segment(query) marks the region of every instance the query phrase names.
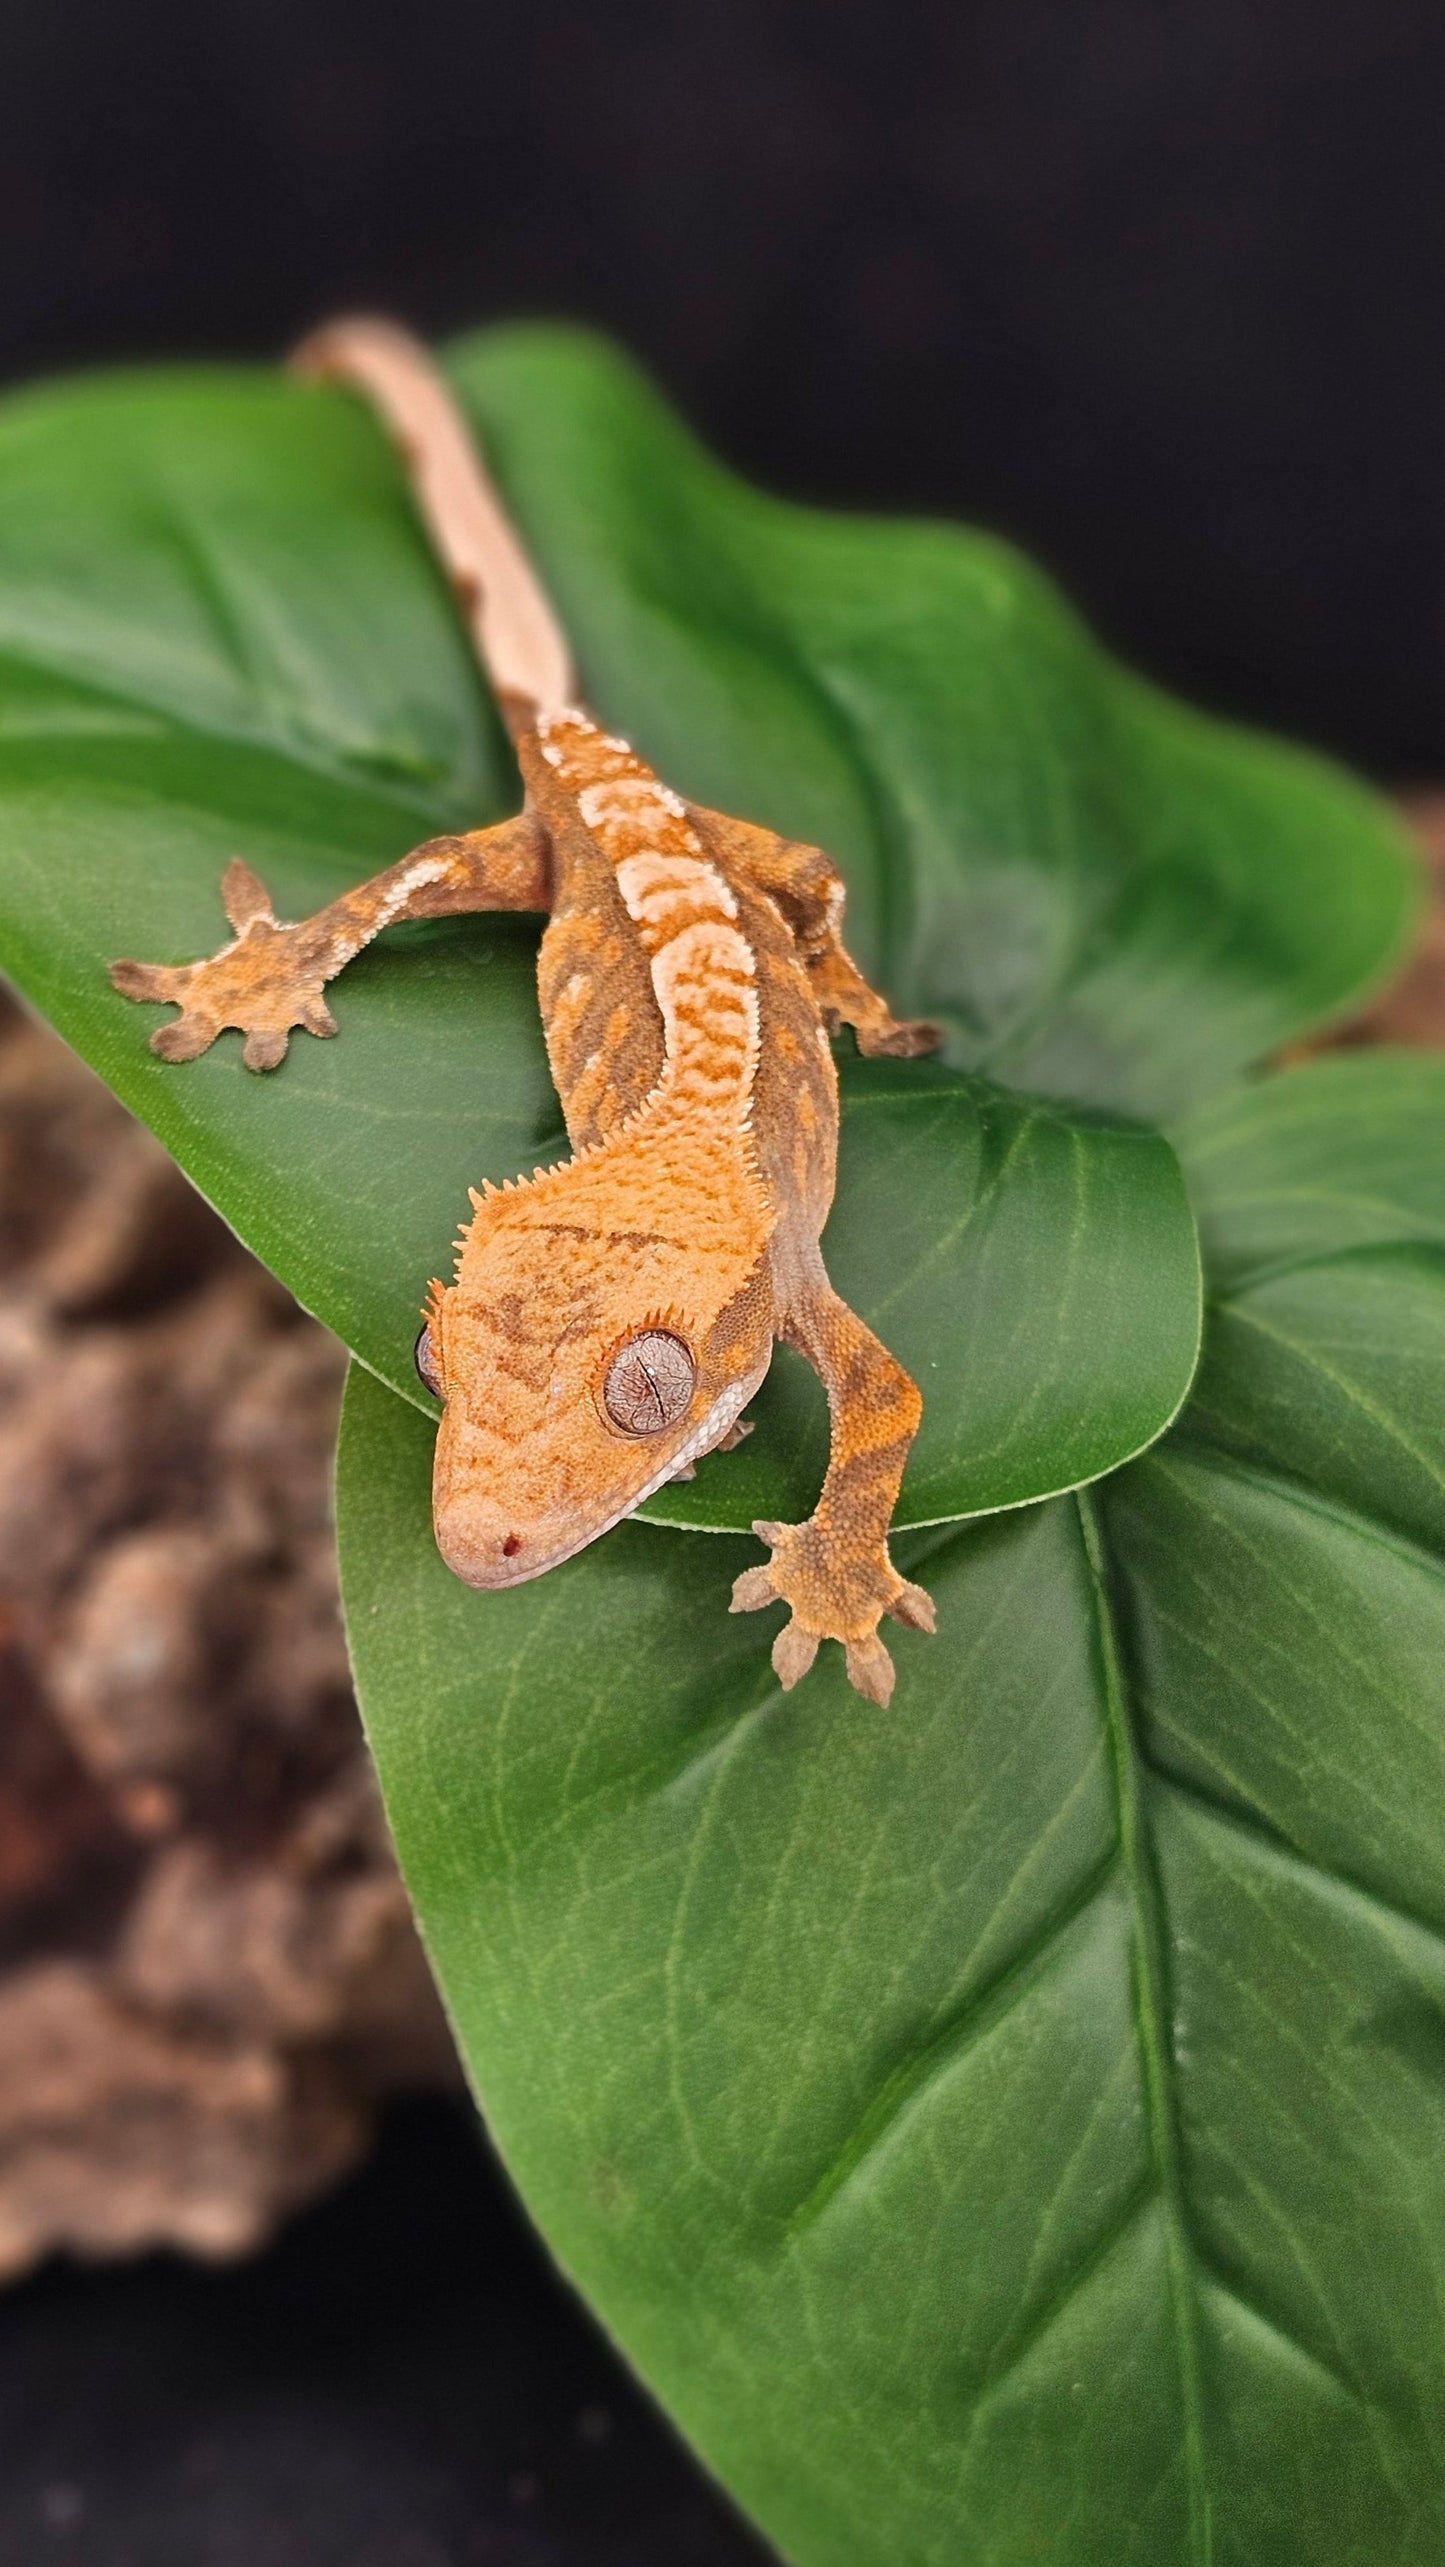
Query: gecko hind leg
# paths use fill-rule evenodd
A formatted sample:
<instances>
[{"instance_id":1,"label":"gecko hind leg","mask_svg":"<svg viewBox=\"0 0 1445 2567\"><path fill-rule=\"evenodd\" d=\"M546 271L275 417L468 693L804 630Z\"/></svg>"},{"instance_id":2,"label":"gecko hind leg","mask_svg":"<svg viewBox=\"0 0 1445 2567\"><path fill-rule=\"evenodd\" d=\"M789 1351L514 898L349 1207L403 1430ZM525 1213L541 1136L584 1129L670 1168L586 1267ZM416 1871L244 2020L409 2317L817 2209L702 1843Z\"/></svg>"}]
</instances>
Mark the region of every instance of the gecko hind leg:
<instances>
[{"instance_id":1,"label":"gecko hind leg","mask_svg":"<svg viewBox=\"0 0 1445 2567\"><path fill-rule=\"evenodd\" d=\"M549 906L548 841L540 822L526 812L494 828L431 840L303 922L278 920L263 882L242 859L232 860L221 881L222 902L234 936L211 957L186 965L152 964L126 959L110 965L112 984L134 1001L175 1003L181 1014L152 1033L149 1047L164 1060L181 1063L199 1057L226 1027L245 1032L244 1063L256 1072L276 1067L284 1058L292 1028L300 1027L322 1038L338 1031L323 995L324 987L387 925L404 920L490 909L545 909Z\"/></svg>"},{"instance_id":2,"label":"gecko hind leg","mask_svg":"<svg viewBox=\"0 0 1445 2567\"><path fill-rule=\"evenodd\" d=\"M860 1053L872 1057L916 1057L936 1050L941 1029L926 1020L899 1020L860 972L841 941L846 888L837 867L824 851L719 813L698 809L694 815L716 846L726 867L733 867L774 900L791 925L815 996L832 1033L844 1022L853 1028Z\"/></svg>"},{"instance_id":3,"label":"gecko hind leg","mask_svg":"<svg viewBox=\"0 0 1445 2567\"><path fill-rule=\"evenodd\" d=\"M832 1432L828 1469L814 1514L798 1526L759 1522L752 1529L773 1553L768 1563L745 1571L735 1584L731 1609L741 1613L783 1600L792 1616L773 1644L773 1666L786 1691L809 1670L824 1637L843 1642L848 1677L856 1689L884 1708L892 1697L895 1670L877 1628L884 1614L928 1633L935 1629L934 1607L926 1591L899 1576L888 1554L887 1535L908 1451L921 1414L921 1395L905 1370L830 1286L818 1257L815 1273L789 1308L779 1332L811 1361L828 1394Z\"/></svg>"}]
</instances>

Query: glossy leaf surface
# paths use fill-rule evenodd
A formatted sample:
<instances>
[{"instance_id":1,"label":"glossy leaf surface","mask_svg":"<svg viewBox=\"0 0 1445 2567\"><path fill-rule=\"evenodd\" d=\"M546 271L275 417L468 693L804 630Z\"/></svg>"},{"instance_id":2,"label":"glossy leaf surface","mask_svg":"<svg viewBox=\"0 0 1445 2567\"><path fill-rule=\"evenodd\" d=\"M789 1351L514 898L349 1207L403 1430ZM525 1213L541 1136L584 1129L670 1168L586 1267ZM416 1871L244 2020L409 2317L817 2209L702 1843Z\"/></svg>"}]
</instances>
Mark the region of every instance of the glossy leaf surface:
<instances>
[{"instance_id":1,"label":"glossy leaf surface","mask_svg":"<svg viewBox=\"0 0 1445 2567\"><path fill-rule=\"evenodd\" d=\"M427 1436L407 1409L354 1375L341 1463L343 1563L361 1691L403 1860L480 2094L524 2192L567 2267L714 2465L800 2567L1019 2567L1045 2557L1076 2567L1433 2567L1445 2534L1445 1426L1445 1221L1438 1164L1445 1067L1408 1064L1419 1146L1408 1147L1380 1064L1300 1071L1207 1116L1184 1133L1219 1276L1198 1392L1169 1438L1094 1494L899 1543L939 1601L939 1638L898 1635L899 1692L883 1718L847 1691L831 1651L794 1695L777 1693L758 1624L725 1617L728 1577L754 1549L630 1527L533 1587L480 1599L448 1579L425 1531ZM1277 1253L1293 1201L1319 1194L1325 1092L1376 1179L1371 1218L1348 1183L1290 1262Z\"/></svg>"},{"instance_id":2,"label":"glossy leaf surface","mask_svg":"<svg viewBox=\"0 0 1445 2567\"><path fill-rule=\"evenodd\" d=\"M1184 1126L1216 1292L1199 1392L1167 1440L1097 1495L901 1537L899 1559L938 1595L940 1638L898 1634L899 1694L882 1719L826 1663L785 1699L767 1668L768 1617L727 1619L727 1579L757 1548L633 1524L535 1586L484 1600L452 1581L430 1542L426 1401L403 1373L420 1285L443 1258L468 1183L527 1167L555 1142L525 921L395 931L339 985L339 1043L297 1040L279 1077L248 1079L232 1037L191 1068L164 1069L102 974L111 953L184 959L218 942L221 867L243 851L295 916L434 831L495 817L516 792L502 742L379 435L343 395L219 372L97 381L0 405L0 961L168 1144L245 1237L406 1399L355 1373L340 1477L346 1578L360 1685L417 1907L493 2123L546 2232L655 2387L801 2567L1018 2567L1041 2558L1190 2567L1433 2567L1444 2544L1442 1878L1440 1220L1422 1159L1432 1094L1278 1082ZM850 935L897 1005L944 1018L954 1070L848 1070L844 1165L828 1250L839 1279L921 1374L929 1410L903 1512L914 1521L1019 1502L1103 1472L1159 1432L1189 1378L1196 1312L1193 1236L1169 1150L1119 1114L1173 1115L1348 1000L1387 965L1412 908L1408 869L1380 806L1319 763L1205 723L1114 668L1035 573L981 537L785 510L720 474L617 358L568 334L511 331L465 344L455 362L524 533L549 573L598 706L686 793L831 846L850 878ZM816 1406L780 1365L770 1428L665 1501L700 1522L806 1505L821 1459Z\"/></svg>"},{"instance_id":3,"label":"glossy leaf surface","mask_svg":"<svg viewBox=\"0 0 1445 2567\"><path fill-rule=\"evenodd\" d=\"M1071 1095L1159 1119L1342 1004L1399 949L1416 904L1395 821L1325 762L1211 721L1158 693L1108 659L1042 575L1002 544L960 528L848 518L778 505L722 473L624 363L592 342L521 330L459 343L456 375L560 605L597 703L690 796L829 846L849 876L851 937L901 1009L944 1019L954 1061L1029 1091Z\"/></svg>"},{"instance_id":4,"label":"glossy leaf surface","mask_svg":"<svg viewBox=\"0 0 1445 2567\"><path fill-rule=\"evenodd\" d=\"M199 954L220 940L219 873L239 848L295 916L437 827L491 815L514 789L501 742L379 436L347 399L259 377L127 378L12 402L0 423L0 955L18 980L154 1128L257 1252L384 1380L423 1406L410 1355L428 1275L445 1268L468 1185L516 1172L557 1149L557 1115L536 1020L530 924L496 918L393 933L339 987L340 1042L297 1036L281 1073L259 1081L239 1072L235 1036L180 1070L154 1061L143 1041L159 1012L133 1008L105 986L106 956ZM900 1516L916 1523L1014 1504L1111 1469L1163 1429L1187 1387L1197 1336L1195 1250L1176 1168L1158 1137L1086 1111L1035 1108L925 1070L852 1067L841 1189L827 1244L839 1285L917 1371L928 1405ZM498 463L520 445L534 476L569 416L547 484L515 495L572 532L593 605L568 594L600 693L633 684L631 646L610 627L641 568L638 471L717 561L694 597L691 630L705 654L731 629L716 586L737 542L780 542L755 568L810 604L816 629L755 653L737 682L767 755L755 766L741 730L723 772L715 721L699 728L697 789L750 811L785 764L800 795L832 776L808 826L839 820L866 945L892 846L848 823L826 727L799 670L824 655L826 599L856 661L871 613L881 656L896 613L896 579L916 553L954 567L920 598L919 624L965 684L980 600L1012 582L1035 622L1036 700L1063 725L1047 759L1072 775L1065 735L1117 681L1029 573L962 535L872 528L869 576L855 554L864 530L765 506L703 462L636 381L595 348L504 334L493 347ZM669 1522L732 1525L807 1508L823 1470L823 1402L799 1363L785 1356L763 1397L752 1442L651 1508ZM1402 893L1389 838L1360 796L1218 738L1211 753L1234 794L1262 759L1297 815L1330 809L1335 855L1323 876L1354 974L1370 966ZM699 679L678 649L658 651L655 702L634 705L639 738L675 737ZM1022 789L1042 755L1035 726L990 753ZM1066 631L1079 704L1068 710L1045 641ZM1288 968L1274 996L1287 1013L1308 1002ZM572 516L584 448L587 540ZM817 558L806 582L792 576L791 542ZM1087 760L1063 791L1087 800Z\"/></svg>"},{"instance_id":5,"label":"glossy leaf surface","mask_svg":"<svg viewBox=\"0 0 1445 2567\"><path fill-rule=\"evenodd\" d=\"M835 1285L915 1375L924 1394L924 1420L910 1456L895 1521L909 1527L1009 1506L1092 1479L1142 1449L1164 1429L1186 1393L1198 1352L1198 1254L1193 1220L1173 1152L1147 1127L1018 1098L927 1064L847 1063L839 1187L823 1243ZM801 1358L782 1348L750 1412L756 1430L742 1447L702 1463L695 1481L664 1489L645 1509L652 1520L733 1530L809 1513L826 1467L828 1431L824 1394Z\"/></svg>"}]
</instances>

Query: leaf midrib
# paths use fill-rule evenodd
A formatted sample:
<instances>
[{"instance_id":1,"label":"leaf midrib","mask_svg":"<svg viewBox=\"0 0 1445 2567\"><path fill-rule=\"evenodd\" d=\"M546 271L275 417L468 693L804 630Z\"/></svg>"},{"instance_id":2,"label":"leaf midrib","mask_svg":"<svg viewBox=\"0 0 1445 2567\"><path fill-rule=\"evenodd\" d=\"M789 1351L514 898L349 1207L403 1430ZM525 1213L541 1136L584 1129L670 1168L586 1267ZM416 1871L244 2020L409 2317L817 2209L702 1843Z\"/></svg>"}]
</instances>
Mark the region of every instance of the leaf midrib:
<instances>
[{"instance_id":1,"label":"leaf midrib","mask_svg":"<svg viewBox=\"0 0 1445 2567\"><path fill-rule=\"evenodd\" d=\"M1204 2431L1197 2280L1185 2206L1169 2013L1166 1930L1144 1809L1142 1757L1133 1731L1109 1589L1107 1546L1091 1497L1081 1490L1074 1499L1093 1585L1106 1726L1114 1784L1121 1866L1135 1912L1133 2014L1144 2096L1146 2133L1164 2215L1172 2326L1184 2420L1184 2450L1191 2567L1211 2567L1214 2554Z\"/></svg>"}]
</instances>

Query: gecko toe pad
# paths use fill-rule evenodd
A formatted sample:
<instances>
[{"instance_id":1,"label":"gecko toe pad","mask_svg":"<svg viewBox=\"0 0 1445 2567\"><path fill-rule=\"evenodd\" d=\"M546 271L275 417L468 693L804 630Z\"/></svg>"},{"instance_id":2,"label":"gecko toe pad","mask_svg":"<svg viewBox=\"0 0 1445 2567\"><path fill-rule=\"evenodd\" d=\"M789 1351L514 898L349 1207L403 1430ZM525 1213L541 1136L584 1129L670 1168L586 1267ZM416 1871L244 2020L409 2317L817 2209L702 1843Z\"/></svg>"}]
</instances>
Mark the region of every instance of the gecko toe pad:
<instances>
[{"instance_id":1,"label":"gecko toe pad","mask_svg":"<svg viewBox=\"0 0 1445 2567\"><path fill-rule=\"evenodd\" d=\"M858 1047L865 1057L916 1058L936 1052L942 1040L942 1029L928 1020L895 1020L890 1018L881 1026L856 1029Z\"/></svg>"},{"instance_id":2,"label":"gecko toe pad","mask_svg":"<svg viewBox=\"0 0 1445 2567\"><path fill-rule=\"evenodd\" d=\"M864 1637L845 1642L845 1664L849 1681L858 1692L881 1708L887 1708L894 1690L895 1670L889 1653L876 1631Z\"/></svg>"},{"instance_id":3,"label":"gecko toe pad","mask_svg":"<svg viewBox=\"0 0 1445 2567\"><path fill-rule=\"evenodd\" d=\"M137 1001L160 1002L182 999L192 967L151 964L127 958L115 961L108 967L112 984L120 994Z\"/></svg>"},{"instance_id":4,"label":"gecko toe pad","mask_svg":"<svg viewBox=\"0 0 1445 2567\"><path fill-rule=\"evenodd\" d=\"M898 1594L887 1607L888 1613L900 1623L933 1635L937 1628L936 1610L931 1596L922 1587L903 1581Z\"/></svg>"},{"instance_id":5,"label":"gecko toe pad","mask_svg":"<svg viewBox=\"0 0 1445 2567\"><path fill-rule=\"evenodd\" d=\"M239 936L259 918L276 925L270 897L262 880L241 857L231 859L222 877L221 892L223 906L229 922Z\"/></svg>"},{"instance_id":6,"label":"gecko toe pad","mask_svg":"<svg viewBox=\"0 0 1445 2567\"><path fill-rule=\"evenodd\" d=\"M820 1635L804 1630L795 1619L789 1621L774 1640L771 1656L773 1668L784 1690L790 1690L812 1667L820 1646Z\"/></svg>"},{"instance_id":7,"label":"gecko toe pad","mask_svg":"<svg viewBox=\"0 0 1445 2567\"><path fill-rule=\"evenodd\" d=\"M290 1030L274 1026L252 1029L247 1035L242 1055L244 1066L257 1073L277 1068L287 1055Z\"/></svg>"},{"instance_id":8,"label":"gecko toe pad","mask_svg":"<svg viewBox=\"0 0 1445 2567\"><path fill-rule=\"evenodd\" d=\"M773 1583L768 1568L760 1565L745 1570L735 1581L729 1610L733 1613L742 1613L760 1609L778 1600L778 1592Z\"/></svg>"},{"instance_id":9,"label":"gecko toe pad","mask_svg":"<svg viewBox=\"0 0 1445 2567\"><path fill-rule=\"evenodd\" d=\"M159 1058L171 1063L183 1063L199 1057L211 1044L220 1028L216 1023L184 1011L179 1018L158 1028L151 1036L149 1047Z\"/></svg>"}]
</instances>

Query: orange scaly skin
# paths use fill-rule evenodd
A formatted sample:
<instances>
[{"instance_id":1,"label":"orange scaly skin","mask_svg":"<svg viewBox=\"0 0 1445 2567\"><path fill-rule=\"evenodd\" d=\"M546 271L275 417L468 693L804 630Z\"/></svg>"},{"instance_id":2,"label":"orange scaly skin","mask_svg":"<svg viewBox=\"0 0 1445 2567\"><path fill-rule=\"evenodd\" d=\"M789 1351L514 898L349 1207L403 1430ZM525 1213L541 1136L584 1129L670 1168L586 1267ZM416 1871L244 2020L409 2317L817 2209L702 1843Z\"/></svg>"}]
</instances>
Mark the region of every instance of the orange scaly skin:
<instances>
[{"instance_id":1,"label":"orange scaly skin","mask_svg":"<svg viewBox=\"0 0 1445 2567\"><path fill-rule=\"evenodd\" d=\"M433 1283L419 1357L444 1402L434 1461L434 1520L442 1555L472 1585L497 1588L540 1574L611 1528L656 1488L748 1430L739 1422L781 1336L802 1350L827 1388L833 1438L824 1488L806 1524L755 1526L773 1557L736 1581L733 1610L788 1603L772 1661L785 1688L808 1670L824 1637L842 1640L852 1683L880 1705L890 1699L894 1670L877 1628L884 1613L931 1631L931 1601L892 1569L886 1535L922 1402L910 1378L830 1288L817 1243L833 1196L838 1098L828 1032L849 1022L863 1051L910 1054L932 1047L933 1028L896 1022L841 946L842 882L822 852L683 802L565 695L566 651L525 568L487 601L493 618L520 602L522 642L485 631L456 483L439 498L425 477L444 397L421 352L379 324L338 324L308 350L308 368L361 383L399 431L434 535L458 585L512 728L527 795L523 813L495 828L431 841L304 923L281 924L251 869L236 861L222 883L234 939L209 961L177 967L118 962L112 979L130 998L175 1001L182 1012L150 1038L164 1059L193 1059L227 1026L244 1029L249 1067L276 1067L293 1027L336 1032L321 991L363 945L392 921L491 907L549 910L538 967L550 1064L575 1155L530 1179L474 1193L451 1284ZM442 459L461 483L479 467L458 447ZM483 562L497 541L477 502Z\"/></svg>"}]
</instances>

